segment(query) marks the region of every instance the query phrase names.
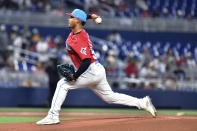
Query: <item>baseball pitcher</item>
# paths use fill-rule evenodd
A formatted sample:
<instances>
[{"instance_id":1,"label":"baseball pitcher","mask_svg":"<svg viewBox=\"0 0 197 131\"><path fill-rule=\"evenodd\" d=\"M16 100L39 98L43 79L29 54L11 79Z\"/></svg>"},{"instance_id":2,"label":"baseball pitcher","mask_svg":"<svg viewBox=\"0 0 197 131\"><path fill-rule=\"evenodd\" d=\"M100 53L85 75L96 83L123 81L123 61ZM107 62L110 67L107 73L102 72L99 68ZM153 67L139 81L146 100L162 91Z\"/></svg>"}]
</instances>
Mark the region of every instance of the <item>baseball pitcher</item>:
<instances>
[{"instance_id":1,"label":"baseball pitcher","mask_svg":"<svg viewBox=\"0 0 197 131\"><path fill-rule=\"evenodd\" d=\"M88 15L83 11L79 9L75 9L72 13L65 13L70 16L68 24L69 28L72 30L67 39L65 43L67 52L71 59L77 70L75 71L73 66L68 64L62 65L58 65L57 67L60 73L64 77L58 81L55 93L53 97L52 104L47 116L43 119L37 122L38 125L45 125L56 124L60 123L59 117L59 113L62 105L66 97L68 90L86 87L92 88L90 89L103 100L108 103L125 105L130 106L134 106L140 109L144 109L150 113L154 117L156 117L156 110L153 105L150 98L147 96L143 98L137 98L123 94L113 92L110 86L107 81L106 77L106 73L104 67L100 64L95 55L93 48L93 44L89 38L88 34L83 27L85 24L87 19L93 19L96 24L100 24L102 19L95 14Z\"/></svg>"}]
</instances>

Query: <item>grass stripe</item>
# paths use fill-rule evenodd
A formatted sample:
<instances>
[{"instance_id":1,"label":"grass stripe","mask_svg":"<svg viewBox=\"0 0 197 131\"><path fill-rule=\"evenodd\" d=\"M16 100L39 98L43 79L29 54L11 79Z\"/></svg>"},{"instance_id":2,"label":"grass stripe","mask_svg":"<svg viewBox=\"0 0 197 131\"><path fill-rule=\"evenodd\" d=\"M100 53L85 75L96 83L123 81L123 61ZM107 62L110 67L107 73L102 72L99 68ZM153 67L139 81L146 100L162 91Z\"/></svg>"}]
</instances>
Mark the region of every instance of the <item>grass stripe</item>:
<instances>
[{"instance_id":1,"label":"grass stripe","mask_svg":"<svg viewBox=\"0 0 197 131\"><path fill-rule=\"evenodd\" d=\"M131 109L115 109L107 108L109 109L103 108L64 108L60 111L62 112L66 112L83 113L120 113L125 114L123 113L130 114L146 114L147 112L143 110ZM26 122L35 122L43 118L41 117L30 117L12 116L0 116L0 123L9 123ZM46 112L50 109L46 108L0 108L0 112ZM161 115L161 114L166 115L175 115L179 114L190 115L196 115L197 117L197 110L158 110L158 114ZM77 119L79 118L61 118L61 120L70 120Z\"/></svg>"},{"instance_id":2,"label":"grass stripe","mask_svg":"<svg viewBox=\"0 0 197 131\"><path fill-rule=\"evenodd\" d=\"M81 113L79 112L88 113L120 113L137 114L144 114L147 112L143 110L133 109L124 109L126 108L120 109L104 108L62 108L61 112L77 112ZM0 112L48 112L49 108L0 108ZM186 115L197 115L197 110L157 110L158 112L158 114L175 115L180 112L185 114Z\"/></svg>"},{"instance_id":3,"label":"grass stripe","mask_svg":"<svg viewBox=\"0 0 197 131\"><path fill-rule=\"evenodd\" d=\"M0 108L0 112L47 112L49 109L50 108Z\"/></svg>"},{"instance_id":4,"label":"grass stripe","mask_svg":"<svg viewBox=\"0 0 197 131\"><path fill-rule=\"evenodd\" d=\"M15 116L17 117L9 116L1 116L0 118L0 122L1 124L6 123L11 123L26 122L35 122L42 119L42 117L21 117ZM79 118L60 118L60 120L70 120L77 119Z\"/></svg>"}]
</instances>

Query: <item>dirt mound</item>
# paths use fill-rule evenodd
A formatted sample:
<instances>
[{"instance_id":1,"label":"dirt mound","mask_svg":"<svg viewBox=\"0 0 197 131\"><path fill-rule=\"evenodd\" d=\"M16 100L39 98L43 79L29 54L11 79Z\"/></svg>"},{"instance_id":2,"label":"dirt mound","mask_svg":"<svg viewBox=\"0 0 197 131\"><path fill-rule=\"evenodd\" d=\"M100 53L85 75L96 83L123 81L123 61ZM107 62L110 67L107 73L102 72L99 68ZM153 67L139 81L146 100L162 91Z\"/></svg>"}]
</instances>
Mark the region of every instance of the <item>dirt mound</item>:
<instances>
[{"instance_id":1,"label":"dirt mound","mask_svg":"<svg viewBox=\"0 0 197 131\"><path fill-rule=\"evenodd\" d=\"M63 131L67 130L72 131L159 131L193 131L197 130L197 117L195 116L175 116L161 115L156 118L153 118L149 115L143 115L123 114L119 114L97 113L63 113L62 112L61 117L68 117L79 118L81 119L71 120L65 120L60 122L62 123L55 125L47 125L39 126L41 125L36 125L35 122L20 123L0 124L0 131L38 131ZM39 113L31 112L33 113L28 112L18 113L14 114L14 112L5 112L0 114L2 116L43 116L46 114L44 113Z\"/></svg>"}]
</instances>

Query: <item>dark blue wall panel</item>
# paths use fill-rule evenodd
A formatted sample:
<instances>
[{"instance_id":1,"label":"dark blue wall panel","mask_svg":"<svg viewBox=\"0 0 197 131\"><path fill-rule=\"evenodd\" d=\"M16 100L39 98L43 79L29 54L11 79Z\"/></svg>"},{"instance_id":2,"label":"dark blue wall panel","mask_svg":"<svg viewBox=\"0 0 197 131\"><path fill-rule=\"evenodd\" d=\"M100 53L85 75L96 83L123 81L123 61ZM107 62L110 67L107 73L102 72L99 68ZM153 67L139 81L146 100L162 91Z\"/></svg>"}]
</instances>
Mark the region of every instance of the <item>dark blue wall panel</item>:
<instances>
[{"instance_id":1,"label":"dark blue wall panel","mask_svg":"<svg viewBox=\"0 0 197 131\"><path fill-rule=\"evenodd\" d=\"M3 107L14 107L22 105L43 105L46 101L46 100L48 93L48 89L41 88L37 89L38 88L0 88L0 106Z\"/></svg>"},{"instance_id":2,"label":"dark blue wall panel","mask_svg":"<svg viewBox=\"0 0 197 131\"><path fill-rule=\"evenodd\" d=\"M170 108L191 109L197 109L197 92L193 92L171 91L164 91L144 90L113 90L116 92L127 94L132 96L141 98L147 95L149 95L152 99L153 103L156 107L163 108ZM45 105L48 94L48 89L46 88L0 88L0 107L7 107L28 106L41 106ZM125 106L109 104L108 104L103 101L97 96L88 88L84 88L82 89L78 89L69 91L65 102L63 106L86 107L127 107Z\"/></svg>"}]
</instances>

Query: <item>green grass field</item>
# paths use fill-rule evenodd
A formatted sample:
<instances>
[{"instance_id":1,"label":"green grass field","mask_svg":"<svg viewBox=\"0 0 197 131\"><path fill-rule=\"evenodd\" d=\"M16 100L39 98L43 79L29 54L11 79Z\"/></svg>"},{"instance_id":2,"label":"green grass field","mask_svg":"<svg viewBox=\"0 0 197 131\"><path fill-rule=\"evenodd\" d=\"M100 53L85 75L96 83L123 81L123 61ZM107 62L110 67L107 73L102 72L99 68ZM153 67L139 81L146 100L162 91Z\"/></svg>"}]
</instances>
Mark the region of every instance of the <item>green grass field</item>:
<instances>
[{"instance_id":1,"label":"green grass field","mask_svg":"<svg viewBox=\"0 0 197 131\"><path fill-rule=\"evenodd\" d=\"M146 114L146 112L142 110L132 109L114 109L96 108L64 108L60 111L63 112L77 112L82 113L80 112L89 113L115 113L138 114ZM39 117L33 117L15 116L0 116L0 123L8 123L25 122L34 122L39 120L43 118ZM49 110L46 108L0 108L0 112L46 112ZM158 115L175 115L179 114L190 115L196 115L197 117L197 110L158 110ZM78 118L61 118L61 120L69 120L76 119Z\"/></svg>"}]
</instances>

